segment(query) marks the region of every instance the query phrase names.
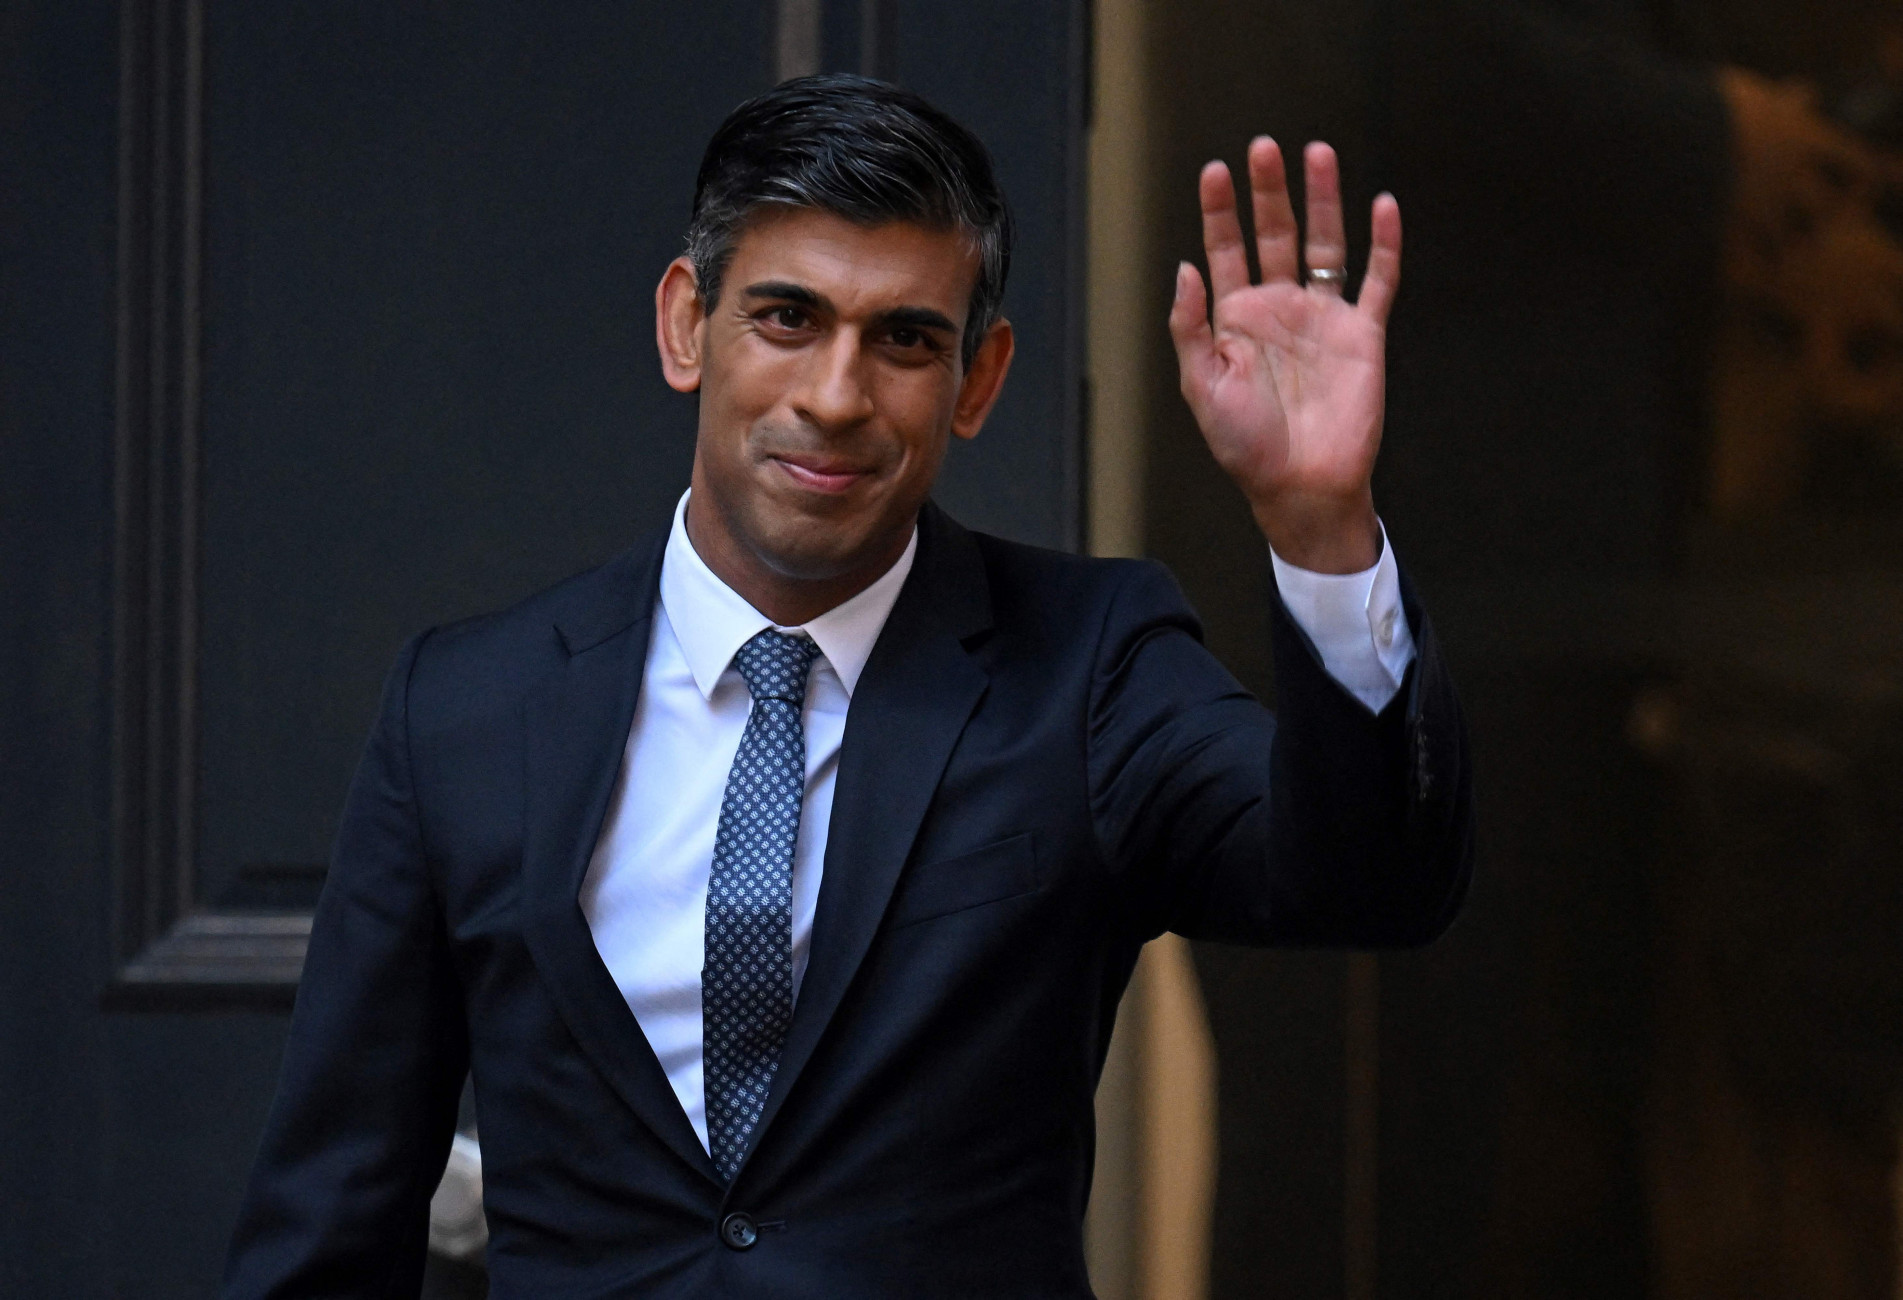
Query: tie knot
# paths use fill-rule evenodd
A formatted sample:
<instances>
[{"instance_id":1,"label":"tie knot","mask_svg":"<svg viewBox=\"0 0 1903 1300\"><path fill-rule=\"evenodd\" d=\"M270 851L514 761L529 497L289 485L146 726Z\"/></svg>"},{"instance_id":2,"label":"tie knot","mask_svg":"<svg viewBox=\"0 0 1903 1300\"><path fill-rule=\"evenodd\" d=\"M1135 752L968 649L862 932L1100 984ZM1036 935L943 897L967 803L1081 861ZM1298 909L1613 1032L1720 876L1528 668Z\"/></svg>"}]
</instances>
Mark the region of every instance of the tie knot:
<instances>
[{"instance_id":1,"label":"tie knot","mask_svg":"<svg viewBox=\"0 0 1903 1300\"><path fill-rule=\"evenodd\" d=\"M810 666L819 653L819 648L810 638L791 636L769 628L755 635L736 652L733 663L745 681L754 700L777 699L797 704L803 704Z\"/></svg>"}]
</instances>

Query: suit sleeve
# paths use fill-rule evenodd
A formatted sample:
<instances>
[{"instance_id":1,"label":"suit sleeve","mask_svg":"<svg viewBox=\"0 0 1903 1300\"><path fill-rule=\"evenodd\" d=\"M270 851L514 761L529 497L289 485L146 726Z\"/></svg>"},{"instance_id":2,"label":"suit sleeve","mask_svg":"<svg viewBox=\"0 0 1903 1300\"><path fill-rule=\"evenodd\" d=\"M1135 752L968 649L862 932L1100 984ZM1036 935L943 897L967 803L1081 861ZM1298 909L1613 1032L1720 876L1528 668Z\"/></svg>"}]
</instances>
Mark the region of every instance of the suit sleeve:
<instances>
[{"instance_id":1,"label":"suit sleeve","mask_svg":"<svg viewBox=\"0 0 1903 1300\"><path fill-rule=\"evenodd\" d=\"M1402 584L1417 654L1398 695L1378 714L1371 713L1328 674L1308 640L1276 599L1272 627L1279 714L1272 714L1246 692L1202 644L1199 625L1166 570L1148 563L1130 568L1106 619L1093 681L1089 738L1092 809L1100 842L1136 933L1147 939L1167 929L1191 937L1261 945L1411 946L1427 942L1447 928L1465 895L1472 859L1471 785L1464 723L1431 626Z\"/></svg>"},{"instance_id":2,"label":"suit sleeve","mask_svg":"<svg viewBox=\"0 0 1903 1300\"><path fill-rule=\"evenodd\" d=\"M466 1025L424 847L409 754L408 686L424 637L406 645L385 688L381 714L353 782L328 876L317 909L276 1096L232 1242L222 1295L228 1299L417 1296L426 1253L429 1200L445 1165L468 1056Z\"/></svg>"}]
</instances>

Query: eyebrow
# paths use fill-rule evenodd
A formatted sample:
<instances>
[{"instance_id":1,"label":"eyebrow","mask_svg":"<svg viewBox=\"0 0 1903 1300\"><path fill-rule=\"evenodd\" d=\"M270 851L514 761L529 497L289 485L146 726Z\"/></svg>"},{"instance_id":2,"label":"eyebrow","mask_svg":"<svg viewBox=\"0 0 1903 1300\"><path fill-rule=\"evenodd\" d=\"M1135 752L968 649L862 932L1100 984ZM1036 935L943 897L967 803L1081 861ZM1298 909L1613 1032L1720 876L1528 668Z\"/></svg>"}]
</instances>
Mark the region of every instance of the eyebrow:
<instances>
[{"instance_id":1,"label":"eyebrow","mask_svg":"<svg viewBox=\"0 0 1903 1300\"><path fill-rule=\"evenodd\" d=\"M819 310L832 310L832 303L809 288L793 282L779 281L762 281L747 286L740 292L748 298L788 302ZM895 308L877 316L877 323L888 328L905 327L935 330L951 334L957 333L958 326L940 311L926 307L908 306Z\"/></svg>"},{"instance_id":2,"label":"eyebrow","mask_svg":"<svg viewBox=\"0 0 1903 1300\"><path fill-rule=\"evenodd\" d=\"M957 333L957 326L942 313L934 309L918 307L901 307L882 314L879 319L880 323L888 327L905 327L929 329L950 333Z\"/></svg>"},{"instance_id":3,"label":"eyebrow","mask_svg":"<svg viewBox=\"0 0 1903 1300\"><path fill-rule=\"evenodd\" d=\"M741 292L748 297L791 302L814 308L829 309L832 305L809 288L792 282L766 281L749 285Z\"/></svg>"}]
</instances>

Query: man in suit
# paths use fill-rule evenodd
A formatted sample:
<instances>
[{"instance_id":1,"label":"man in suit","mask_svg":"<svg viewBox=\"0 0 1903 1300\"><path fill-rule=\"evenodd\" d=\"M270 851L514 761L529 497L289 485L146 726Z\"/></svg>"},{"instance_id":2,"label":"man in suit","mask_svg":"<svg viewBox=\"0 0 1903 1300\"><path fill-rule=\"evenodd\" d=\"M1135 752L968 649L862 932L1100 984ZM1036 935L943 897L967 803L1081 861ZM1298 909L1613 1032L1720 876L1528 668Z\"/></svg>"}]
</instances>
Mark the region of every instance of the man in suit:
<instances>
[{"instance_id":1,"label":"man in suit","mask_svg":"<svg viewBox=\"0 0 1903 1300\"><path fill-rule=\"evenodd\" d=\"M1263 283L1252 285L1228 171L1213 164L1200 181L1215 312L1194 269L1181 267L1172 321L1187 395L1218 458L1243 487L1277 556L1279 724L1201 647L1196 621L1160 567L1049 553L964 531L927 499L950 436L976 436L1009 370L1014 338L1001 314L1010 222L981 144L920 99L877 82L845 77L797 80L742 106L716 131L700 171L688 246L656 290L657 341L668 383L699 398L692 484L666 534L513 610L426 633L403 649L350 799L315 925L277 1099L232 1249L227 1297L415 1294L427 1221L466 1071L473 1074L483 1144L491 1285L496 1296L1088 1296L1081 1240L1094 1140L1092 1098L1118 1001L1142 943L1164 931L1251 943L1412 944L1444 929L1464 892L1471 845L1463 730L1428 624L1402 589L1368 489L1381 427L1384 319L1399 275L1399 210L1379 200L1370 270L1357 303L1342 298L1343 237L1333 154L1310 148L1306 288L1277 147L1257 140L1249 162Z\"/></svg>"}]
</instances>

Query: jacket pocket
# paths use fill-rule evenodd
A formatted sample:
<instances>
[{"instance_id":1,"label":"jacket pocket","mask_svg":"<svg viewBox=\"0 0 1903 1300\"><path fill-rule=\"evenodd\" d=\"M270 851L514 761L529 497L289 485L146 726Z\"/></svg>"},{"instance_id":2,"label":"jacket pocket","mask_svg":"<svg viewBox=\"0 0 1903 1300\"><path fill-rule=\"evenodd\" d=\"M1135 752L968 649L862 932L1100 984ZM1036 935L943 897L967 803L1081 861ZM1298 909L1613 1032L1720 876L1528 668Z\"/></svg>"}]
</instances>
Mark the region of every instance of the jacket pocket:
<instances>
[{"instance_id":1,"label":"jacket pocket","mask_svg":"<svg viewBox=\"0 0 1903 1300\"><path fill-rule=\"evenodd\" d=\"M887 915L885 927L889 930L1029 893L1039 887L1031 833L1022 833L961 855L914 866L905 871Z\"/></svg>"}]
</instances>

